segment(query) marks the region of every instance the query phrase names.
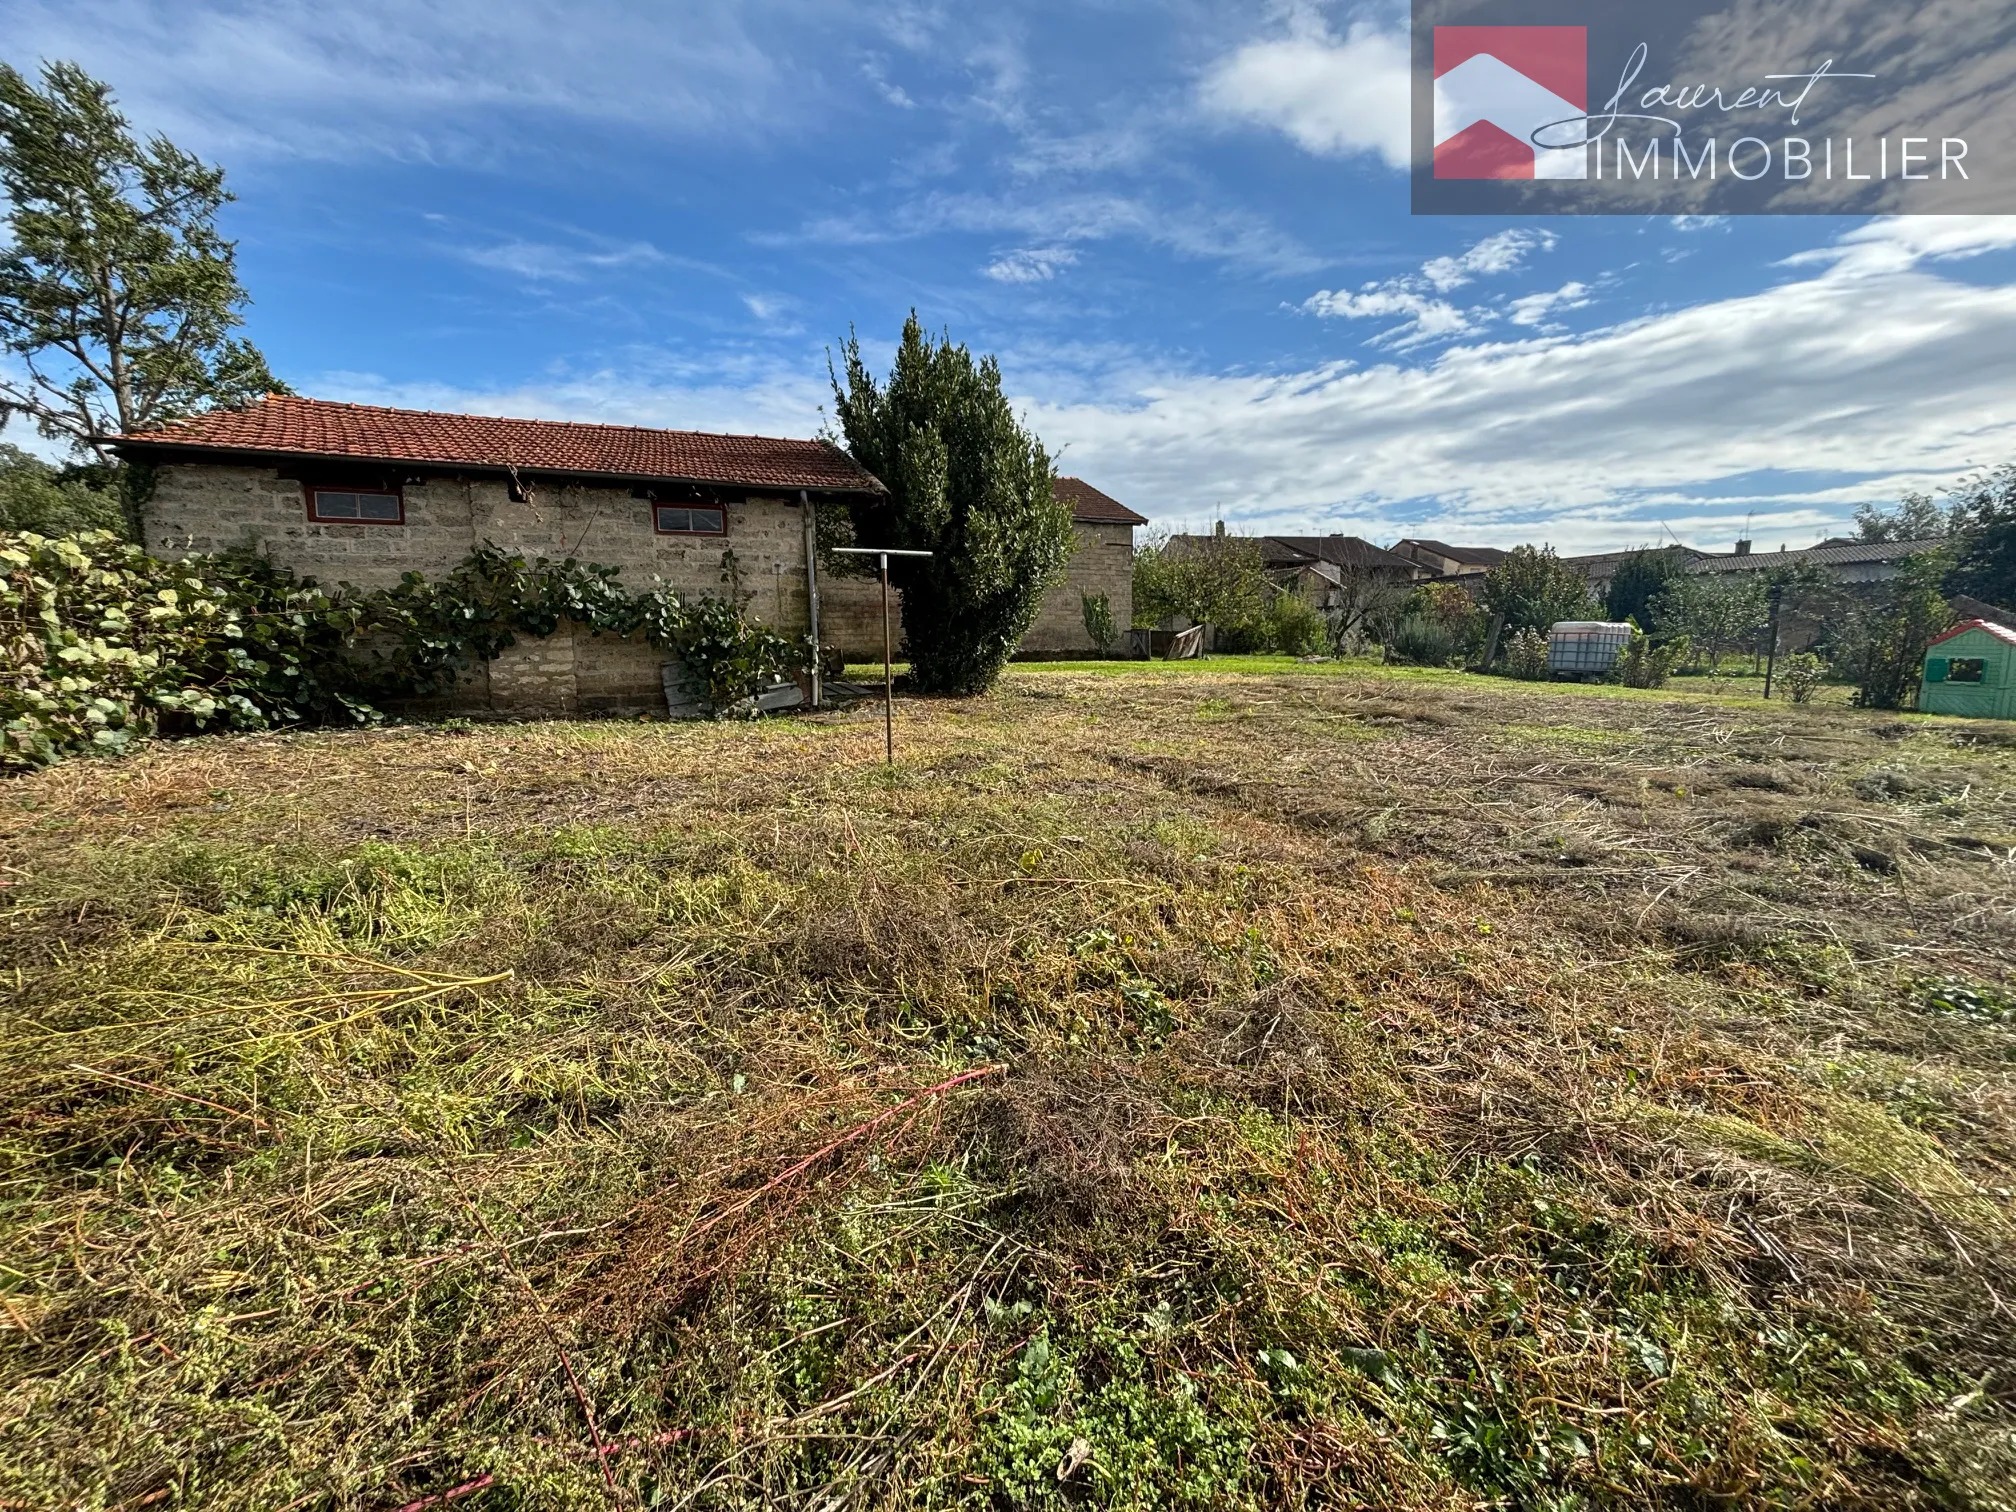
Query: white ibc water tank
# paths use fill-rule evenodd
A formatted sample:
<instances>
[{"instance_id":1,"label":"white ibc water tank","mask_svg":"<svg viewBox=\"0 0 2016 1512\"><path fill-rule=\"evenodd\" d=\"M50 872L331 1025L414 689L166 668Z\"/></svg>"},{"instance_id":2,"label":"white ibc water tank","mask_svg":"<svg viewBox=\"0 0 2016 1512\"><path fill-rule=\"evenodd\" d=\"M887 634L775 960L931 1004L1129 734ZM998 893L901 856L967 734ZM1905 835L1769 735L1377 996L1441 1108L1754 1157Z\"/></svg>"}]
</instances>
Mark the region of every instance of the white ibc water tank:
<instances>
[{"instance_id":1,"label":"white ibc water tank","mask_svg":"<svg viewBox=\"0 0 2016 1512\"><path fill-rule=\"evenodd\" d=\"M1554 623L1549 632L1548 665L1552 673L1573 675L1601 675L1613 667L1630 640L1632 625L1620 622L1570 621Z\"/></svg>"}]
</instances>

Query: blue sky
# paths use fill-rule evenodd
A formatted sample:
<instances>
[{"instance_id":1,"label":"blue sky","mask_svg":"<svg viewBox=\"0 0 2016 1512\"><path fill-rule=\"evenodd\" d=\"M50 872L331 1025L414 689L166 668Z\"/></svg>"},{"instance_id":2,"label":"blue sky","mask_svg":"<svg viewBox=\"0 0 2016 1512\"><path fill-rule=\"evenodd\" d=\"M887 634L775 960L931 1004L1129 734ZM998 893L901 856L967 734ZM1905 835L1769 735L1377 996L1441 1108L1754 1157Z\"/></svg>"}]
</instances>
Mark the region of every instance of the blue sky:
<instances>
[{"instance_id":1,"label":"blue sky","mask_svg":"<svg viewBox=\"0 0 2016 1512\"><path fill-rule=\"evenodd\" d=\"M443 408L810 436L823 424L825 349L852 325L880 355L909 308L1001 361L1008 385L1061 463L1172 529L1223 517L1238 527L1599 549L1676 536L1693 544L1811 542L1862 503L2016 457L2016 219L1417 219L1406 208L1403 12L1398 7L1141 0L995 4L681 0L676 4L254 0L0 0L0 53L17 66L72 57L114 85L133 120L225 164L240 201L228 213L254 303L249 330L291 385L316 396Z\"/></svg>"}]
</instances>

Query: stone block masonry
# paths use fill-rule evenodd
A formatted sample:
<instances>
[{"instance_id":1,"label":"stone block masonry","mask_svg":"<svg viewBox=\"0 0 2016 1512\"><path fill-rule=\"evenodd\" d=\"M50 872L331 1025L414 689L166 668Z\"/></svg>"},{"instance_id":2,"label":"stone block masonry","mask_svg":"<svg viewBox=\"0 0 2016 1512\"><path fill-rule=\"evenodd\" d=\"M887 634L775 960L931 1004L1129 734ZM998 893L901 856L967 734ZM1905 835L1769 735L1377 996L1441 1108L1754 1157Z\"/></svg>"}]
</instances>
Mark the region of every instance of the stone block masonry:
<instances>
[{"instance_id":1,"label":"stone block masonry","mask_svg":"<svg viewBox=\"0 0 2016 1512\"><path fill-rule=\"evenodd\" d=\"M503 479L430 476L402 487L404 523L335 524L310 520L302 484L272 469L213 463L174 463L161 466L145 514L145 543L152 553L166 557L246 548L295 573L329 586L391 587L407 572L443 576L485 542L528 558L575 559L620 569L619 581L635 593L662 579L684 598L727 595L723 561L732 549L752 615L794 639L808 632L804 518L795 498L758 496L725 504L726 535L674 535L655 532L650 501L632 497L630 487L534 481L519 501ZM480 675L464 679L444 708L518 714L665 713L660 653L639 639L602 636L572 624L550 638L521 637Z\"/></svg>"},{"instance_id":2,"label":"stone block masonry","mask_svg":"<svg viewBox=\"0 0 2016 1512\"><path fill-rule=\"evenodd\" d=\"M1125 524L1081 521L1075 524L1076 545L1063 579L1049 590L1020 650L1048 653L1095 651L1083 620L1083 597L1106 594L1116 629L1116 646L1132 622L1133 527ZM821 584L822 641L852 662L879 661L882 654L880 579L871 576L824 577ZM894 637L899 658L902 651L901 592L892 595Z\"/></svg>"}]
</instances>

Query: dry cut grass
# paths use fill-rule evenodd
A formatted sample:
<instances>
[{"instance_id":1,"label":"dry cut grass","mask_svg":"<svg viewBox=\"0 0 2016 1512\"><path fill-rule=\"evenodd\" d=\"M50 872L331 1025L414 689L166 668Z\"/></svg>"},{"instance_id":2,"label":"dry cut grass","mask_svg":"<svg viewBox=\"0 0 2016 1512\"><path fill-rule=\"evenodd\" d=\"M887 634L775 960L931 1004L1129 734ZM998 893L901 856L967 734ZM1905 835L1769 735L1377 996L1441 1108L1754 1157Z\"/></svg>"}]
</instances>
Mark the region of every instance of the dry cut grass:
<instances>
[{"instance_id":1,"label":"dry cut grass","mask_svg":"<svg viewBox=\"0 0 2016 1512\"><path fill-rule=\"evenodd\" d=\"M737 727L553 724L212 740L39 774L0 792L5 970L0 1107L0 1504L22 1507L1181 1507L2012 1506L2016 1348L2016 1003L2010 979L2016 752L1994 728L1673 697L1594 697L1452 678L1026 673L983 700L903 706L897 769L883 772L876 712Z\"/></svg>"}]
</instances>

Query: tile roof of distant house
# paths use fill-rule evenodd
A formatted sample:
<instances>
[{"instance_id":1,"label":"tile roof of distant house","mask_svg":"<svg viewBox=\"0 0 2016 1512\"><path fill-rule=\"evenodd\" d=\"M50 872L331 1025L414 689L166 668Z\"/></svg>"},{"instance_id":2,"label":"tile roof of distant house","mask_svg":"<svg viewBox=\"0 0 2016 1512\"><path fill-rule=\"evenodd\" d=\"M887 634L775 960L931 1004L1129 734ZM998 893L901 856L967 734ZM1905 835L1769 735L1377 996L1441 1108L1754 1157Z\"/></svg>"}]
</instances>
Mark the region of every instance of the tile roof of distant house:
<instances>
[{"instance_id":1,"label":"tile roof of distant house","mask_svg":"<svg viewBox=\"0 0 2016 1512\"><path fill-rule=\"evenodd\" d=\"M1757 552L1701 555L1687 567L1691 573L1745 572L1801 563L1823 566L1839 566L1889 562L1943 545L1943 540L1934 538L1909 541L1879 542L1853 542L1774 552Z\"/></svg>"},{"instance_id":2,"label":"tile roof of distant house","mask_svg":"<svg viewBox=\"0 0 2016 1512\"><path fill-rule=\"evenodd\" d=\"M1080 522L1140 525L1148 523L1146 517L1127 507L1079 478L1059 476L1054 483L1054 494L1071 506L1073 519Z\"/></svg>"},{"instance_id":3,"label":"tile roof of distant house","mask_svg":"<svg viewBox=\"0 0 2016 1512\"><path fill-rule=\"evenodd\" d=\"M1381 567L1412 574L1423 569L1414 561L1381 548L1358 537L1339 535L1300 537L1240 535L1233 539L1257 542L1264 566L1271 569L1300 567L1323 561L1342 568ZM1171 535L1167 544L1181 551L1211 541L1215 536L1196 534Z\"/></svg>"},{"instance_id":4,"label":"tile roof of distant house","mask_svg":"<svg viewBox=\"0 0 2016 1512\"><path fill-rule=\"evenodd\" d=\"M1412 572L1419 566L1411 560L1358 537L1334 534L1309 537L1261 536L1263 554L1269 566L1295 565L1298 559L1327 562L1344 568L1383 567Z\"/></svg>"},{"instance_id":5,"label":"tile roof of distant house","mask_svg":"<svg viewBox=\"0 0 2016 1512\"><path fill-rule=\"evenodd\" d=\"M115 444L122 454L150 457L220 454L365 461L632 480L662 479L757 488L855 493L883 492L881 483L828 442L418 411L287 396L271 396L237 409L217 409L155 430L125 435Z\"/></svg>"},{"instance_id":6,"label":"tile roof of distant house","mask_svg":"<svg viewBox=\"0 0 2016 1512\"><path fill-rule=\"evenodd\" d=\"M1395 551L1404 546L1417 546L1446 559L1470 566L1483 567L1495 566L1510 554L1504 549L1484 547L1462 547L1424 538L1406 538L1396 543Z\"/></svg>"},{"instance_id":7,"label":"tile roof of distant house","mask_svg":"<svg viewBox=\"0 0 2016 1512\"><path fill-rule=\"evenodd\" d=\"M1629 558L1650 552L1666 552L1675 553L1687 559L1690 565L1708 558L1710 554L1677 544L1660 547L1638 547L1613 551L1580 555L1560 558L1562 565L1573 567L1588 573L1590 569L1598 569L1613 566Z\"/></svg>"}]
</instances>

